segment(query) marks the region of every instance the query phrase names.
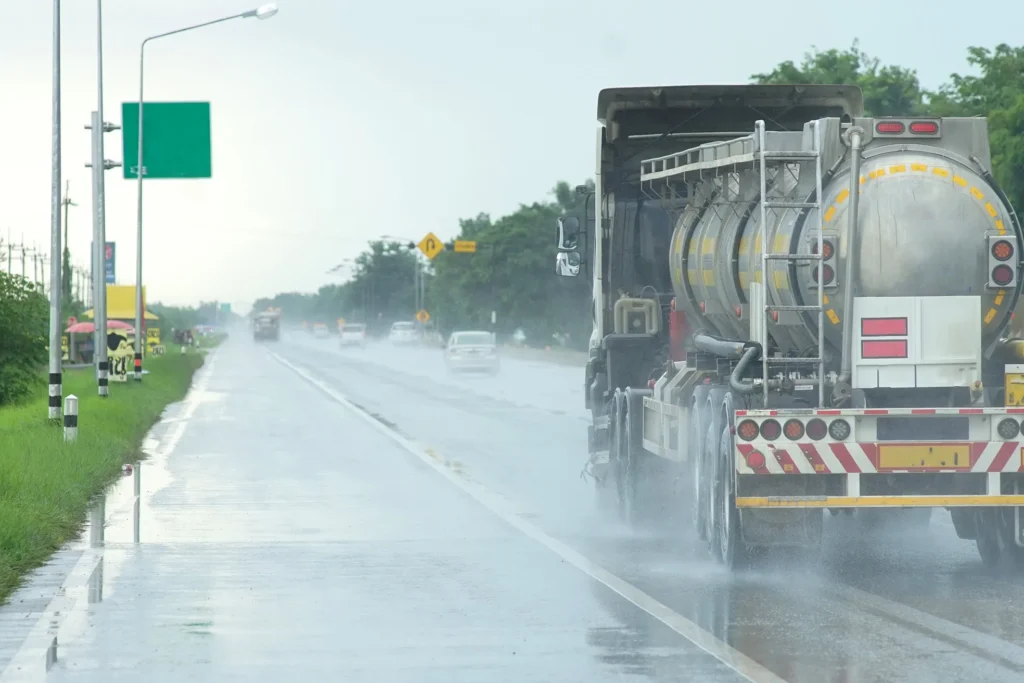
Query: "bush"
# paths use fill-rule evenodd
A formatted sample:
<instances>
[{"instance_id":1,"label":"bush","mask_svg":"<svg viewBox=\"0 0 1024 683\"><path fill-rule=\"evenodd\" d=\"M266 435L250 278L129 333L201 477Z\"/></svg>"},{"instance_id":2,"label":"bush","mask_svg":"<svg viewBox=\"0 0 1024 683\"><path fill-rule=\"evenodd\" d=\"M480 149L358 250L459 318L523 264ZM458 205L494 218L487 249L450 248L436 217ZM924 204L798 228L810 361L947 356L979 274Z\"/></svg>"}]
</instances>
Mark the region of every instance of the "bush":
<instances>
[{"instance_id":1,"label":"bush","mask_svg":"<svg viewBox=\"0 0 1024 683\"><path fill-rule=\"evenodd\" d=\"M39 370L47 360L46 339L49 313L47 301L34 285L19 276L0 271L0 406L26 398L41 381L45 381L45 376L40 376Z\"/></svg>"}]
</instances>

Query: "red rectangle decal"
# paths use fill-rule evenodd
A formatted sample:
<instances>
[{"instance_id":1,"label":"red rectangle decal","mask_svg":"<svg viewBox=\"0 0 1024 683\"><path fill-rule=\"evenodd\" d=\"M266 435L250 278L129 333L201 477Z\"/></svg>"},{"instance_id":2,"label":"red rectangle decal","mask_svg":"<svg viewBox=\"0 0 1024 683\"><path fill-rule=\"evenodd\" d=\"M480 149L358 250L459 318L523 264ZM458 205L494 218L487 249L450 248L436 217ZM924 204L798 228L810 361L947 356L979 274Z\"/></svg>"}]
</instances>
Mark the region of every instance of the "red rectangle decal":
<instances>
[{"instance_id":1,"label":"red rectangle decal","mask_svg":"<svg viewBox=\"0 0 1024 683\"><path fill-rule=\"evenodd\" d=\"M861 321L861 337L890 336L908 335L908 319L904 317L897 318L863 318Z\"/></svg>"},{"instance_id":2,"label":"red rectangle decal","mask_svg":"<svg viewBox=\"0 0 1024 683\"><path fill-rule=\"evenodd\" d=\"M878 340L876 341L862 341L861 345L862 349L861 358L884 359L908 358L908 342L905 340Z\"/></svg>"}]
</instances>

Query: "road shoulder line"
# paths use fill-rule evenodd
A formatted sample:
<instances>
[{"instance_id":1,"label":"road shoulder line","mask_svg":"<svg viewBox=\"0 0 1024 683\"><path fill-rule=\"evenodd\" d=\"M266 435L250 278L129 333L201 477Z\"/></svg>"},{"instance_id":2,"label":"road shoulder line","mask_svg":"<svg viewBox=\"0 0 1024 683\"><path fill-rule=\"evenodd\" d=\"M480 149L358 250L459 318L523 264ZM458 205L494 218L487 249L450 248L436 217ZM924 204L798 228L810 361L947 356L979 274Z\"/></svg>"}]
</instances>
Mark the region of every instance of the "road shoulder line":
<instances>
[{"instance_id":1,"label":"road shoulder line","mask_svg":"<svg viewBox=\"0 0 1024 683\"><path fill-rule=\"evenodd\" d=\"M711 635L692 622L644 592L593 562L583 555L507 509L505 504L490 490L479 484L462 479L451 472L428 453L428 449L391 429L353 403L340 393L298 366L272 351L267 351L273 358L379 432L425 463L476 500L493 514L531 539L546 547L564 560L665 625L703 651L753 683L786 683L782 679L752 659Z\"/></svg>"}]
</instances>

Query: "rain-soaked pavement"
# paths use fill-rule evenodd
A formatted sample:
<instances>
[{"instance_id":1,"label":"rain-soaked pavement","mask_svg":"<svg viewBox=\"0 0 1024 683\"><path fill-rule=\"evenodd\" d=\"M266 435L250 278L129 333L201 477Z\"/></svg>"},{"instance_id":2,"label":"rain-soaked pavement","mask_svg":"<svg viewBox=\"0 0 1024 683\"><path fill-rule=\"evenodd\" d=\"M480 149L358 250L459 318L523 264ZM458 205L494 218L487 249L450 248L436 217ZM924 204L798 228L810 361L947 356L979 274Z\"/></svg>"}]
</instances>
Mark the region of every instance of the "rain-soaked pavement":
<instances>
[{"instance_id":1,"label":"rain-soaked pavement","mask_svg":"<svg viewBox=\"0 0 1024 683\"><path fill-rule=\"evenodd\" d=\"M506 357L499 377L447 375L438 350L380 345L341 351L334 342L291 333L278 344L256 345L241 333L215 352L197 380L196 389L153 433L152 457L140 467L139 544L134 544L130 477L107 496L105 529L87 532L92 541L63 551L0 611L0 683L11 681L640 681L1018 681L1024 679L1024 581L985 573L971 544L956 539L946 513L936 512L927 530L870 532L851 520L827 520L828 544L819 563L782 557L757 571L730 577L684 531L665 528L637 534L597 507L592 484L580 480L586 434L581 369ZM54 591L68 571L72 574L53 603Z\"/></svg>"}]
</instances>

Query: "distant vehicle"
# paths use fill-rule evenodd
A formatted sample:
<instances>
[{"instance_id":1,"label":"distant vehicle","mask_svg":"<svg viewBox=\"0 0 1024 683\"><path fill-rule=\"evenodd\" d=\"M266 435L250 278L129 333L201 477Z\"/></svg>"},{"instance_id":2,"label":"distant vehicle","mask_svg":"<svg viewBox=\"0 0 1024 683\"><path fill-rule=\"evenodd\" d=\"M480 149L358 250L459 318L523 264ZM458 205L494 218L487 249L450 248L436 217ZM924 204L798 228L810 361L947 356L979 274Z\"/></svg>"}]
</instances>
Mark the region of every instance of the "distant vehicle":
<instances>
[{"instance_id":1,"label":"distant vehicle","mask_svg":"<svg viewBox=\"0 0 1024 683\"><path fill-rule=\"evenodd\" d=\"M498 355L495 334L485 331L457 331L452 334L445 350L445 362L449 371L480 370L496 374L500 369L500 361Z\"/></svg>"},{"instance_id":2,"label":"distant vehicle","mask_svg":"<svg viewBox=\"0 0 1024 683\"><path fill-rule=\"evenodd\" d=\"M318 338L326 338L330 336L330 333L325 323L314 323L313 330L314 336Z\"/></svg>"},{"instance_id":3,"label":"distant vehicle","mask_svg":"<svg viewBox=\"0 0 1024 683\"><path fill-rule=\"evenodd\" d=\"M415 324L411 322L404 322L400 321L393 324L388 336L389 341L396 344L411 344L417 342L419 339Z\"/></svg>"},{"instance_id":4,"label":"distant vehicle","mask_svg":"<svg viewBox=\"0 0 1024 683\"><path fill-rule=\"evenodd\" d=\"M340 327L340 344L342 347L351 346L365 346L366 342L366 325L358 323L347 323Z\"/></svg>"},{"instance_id":5,"label":"distant vehicle","mask_svg":"<svg viewBox=\"0 0 1024 683\"><path fill-rule=\"evenodd\" d=\"M252 322L253 326L253 337L255 341L264 340L271 340L275 341L279 340L280 332L280 313L277 311L263 311L255 315Z\"/></svg>"}]
</instances>

